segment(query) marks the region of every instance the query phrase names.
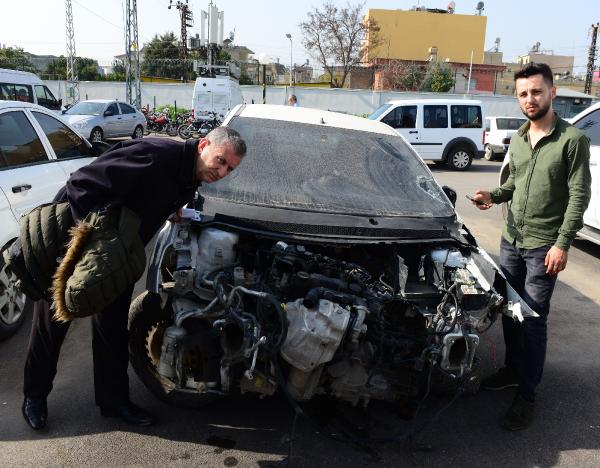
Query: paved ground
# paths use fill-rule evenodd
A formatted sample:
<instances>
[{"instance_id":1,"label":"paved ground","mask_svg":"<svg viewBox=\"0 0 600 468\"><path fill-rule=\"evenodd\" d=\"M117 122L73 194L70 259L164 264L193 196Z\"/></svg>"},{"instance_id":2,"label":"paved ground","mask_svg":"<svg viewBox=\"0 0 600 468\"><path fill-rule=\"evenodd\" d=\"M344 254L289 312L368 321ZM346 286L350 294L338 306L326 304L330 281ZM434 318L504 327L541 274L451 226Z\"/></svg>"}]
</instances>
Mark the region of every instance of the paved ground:
<instances>
[{"instance_id":1,"label":"paved ground","mask_svg":"<svg viewBox=\"0 0 600 468\"><path fill-rule=\"evenodd\" d=\"M538 412L535 426L520 433L507 433L498 427L497 421L512 399L512 392L484 393L459 400L417 436L413 444L393 444L373 452L367 452L322 436L304 421L299 420L292 451L292 466L394 466L563 467L600 466L600 366L597 359L600 354L600 247L578 240L571 250L568 269L560 275L551 313L549 348L545 375L538 399ZM286 442L293 416L284 401L276 399L231 399L200 412L170 407L154 399L131 373L132 398L160 417L160 425L140 431L101 417L93 404L90 334L88 320L74 322L63 348L55 389L49 397L49 423L46 432L32 433L20 416L22 369L28 334L27 325L8 342L0 343L0 466L272 466L286 458L289 446ZM457 189L459 213L491 255L497 255L501 217L498 208L481 214L463 196L478 187L492 187L496 181L499 164L480 161L467 174L431 167L439 181ZM503 350L499 325L484 336L480 349L486 370L501 364ZM370 423L403 431L410 429L410 423L398 419L396 409L375 404L370 410ZM419 422L428 421L448 400L432 399L423 411Z\"/></svg>"}]
</instances>

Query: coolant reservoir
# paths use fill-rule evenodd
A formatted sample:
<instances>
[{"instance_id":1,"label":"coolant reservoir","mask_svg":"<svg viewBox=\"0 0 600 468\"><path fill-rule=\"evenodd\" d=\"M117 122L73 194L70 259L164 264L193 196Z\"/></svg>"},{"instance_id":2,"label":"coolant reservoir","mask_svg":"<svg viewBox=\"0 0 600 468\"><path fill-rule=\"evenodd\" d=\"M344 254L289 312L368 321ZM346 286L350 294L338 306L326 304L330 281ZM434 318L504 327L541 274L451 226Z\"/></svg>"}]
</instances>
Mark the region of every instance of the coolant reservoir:
<instances>
[{"instance_id":1,"label":"coolant reservoir","mask_svg":"<svg viewBox=\"0 0 600 468\"><path fill-rule=\"evenodd\" d=\"M465 267L465 266L468 261L458 250L439 249L435 249L430 252L431 259L435 262L443 264L448 267L461 268Z\"/></svg>"},{"instance_id":2,"label":"coolant reservoir","mask_svg":"<svg viewBox=\"0 0 600 468\"><path fill-rule=\"evenodd\" d=\"M203 272L234 263L236 256L235 248L237 244L239 236L237 234L213 228L206 228L200 233L198 241L198 250L197 263L196 267L198 271Z\"/></svg>"}]
</instances>

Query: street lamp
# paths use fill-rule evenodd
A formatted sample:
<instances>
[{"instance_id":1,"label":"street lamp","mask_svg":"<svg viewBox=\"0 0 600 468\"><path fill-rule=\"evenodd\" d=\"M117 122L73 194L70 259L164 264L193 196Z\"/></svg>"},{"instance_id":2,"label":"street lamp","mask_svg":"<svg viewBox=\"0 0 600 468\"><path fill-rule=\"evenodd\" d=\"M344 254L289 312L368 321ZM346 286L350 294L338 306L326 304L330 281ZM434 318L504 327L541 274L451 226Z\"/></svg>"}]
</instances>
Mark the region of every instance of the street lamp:
<instances>
[{"instance_id":1,"label":"street lamp","mask_svg":"<svg viewBox=\"0 0 600 468\"><path fill-rule=\"evenodd\" d=\"M292 47L292 37L290 33L286 33L286 37L290 40L290 87L294 86L293 85L292 76L293 78L293 70Z\"/></svg>"}]
</instances>

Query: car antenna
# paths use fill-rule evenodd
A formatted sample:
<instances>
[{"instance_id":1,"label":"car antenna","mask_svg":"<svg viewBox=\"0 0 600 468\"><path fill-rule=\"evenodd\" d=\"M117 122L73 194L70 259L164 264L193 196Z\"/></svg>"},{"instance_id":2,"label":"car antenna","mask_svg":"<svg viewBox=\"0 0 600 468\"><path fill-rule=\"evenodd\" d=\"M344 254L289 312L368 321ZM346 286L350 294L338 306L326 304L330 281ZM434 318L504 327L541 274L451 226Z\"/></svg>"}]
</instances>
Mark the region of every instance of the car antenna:
<instances>
[{"instance_id":1,"label":"car antenna","mask_svg":"<svg viewBox=\"0 0 600 468\"><path fill-rule=\"evenodd\" d=\"M325 124L326 123L322 117L321 116L320 122L321 124Z\"/></svg>"}]
</instances>

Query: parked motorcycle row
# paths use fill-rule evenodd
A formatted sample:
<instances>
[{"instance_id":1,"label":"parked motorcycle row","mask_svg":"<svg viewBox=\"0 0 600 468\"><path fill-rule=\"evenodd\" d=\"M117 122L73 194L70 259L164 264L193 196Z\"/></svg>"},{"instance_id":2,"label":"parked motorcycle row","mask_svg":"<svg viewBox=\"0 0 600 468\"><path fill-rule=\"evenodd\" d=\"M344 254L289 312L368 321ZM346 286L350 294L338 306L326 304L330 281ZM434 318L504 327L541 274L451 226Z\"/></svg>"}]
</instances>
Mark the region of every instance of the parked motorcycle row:
<instances>
[{"instance_id":1,"label":"parked motorcycle row","mask_svg":"<svg viewBox=\"0 0 600 468\"><path fill-rule=\"evenodd\" d=\"M167 109L161 112L142 110L146 117L147 123L145 135L162 133L171 136L175 136L179 135L182 139L187 139L191 138L198 139L205 137L211 130L221 125L223 117L215 112L208 112L204 115L200 117L196 117L190 112L176 114L175 120L171 118Z\"/></svg>"}]
</instances>

